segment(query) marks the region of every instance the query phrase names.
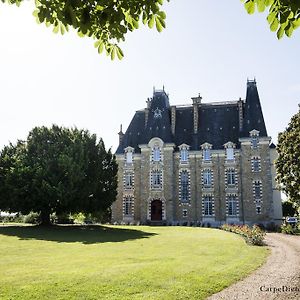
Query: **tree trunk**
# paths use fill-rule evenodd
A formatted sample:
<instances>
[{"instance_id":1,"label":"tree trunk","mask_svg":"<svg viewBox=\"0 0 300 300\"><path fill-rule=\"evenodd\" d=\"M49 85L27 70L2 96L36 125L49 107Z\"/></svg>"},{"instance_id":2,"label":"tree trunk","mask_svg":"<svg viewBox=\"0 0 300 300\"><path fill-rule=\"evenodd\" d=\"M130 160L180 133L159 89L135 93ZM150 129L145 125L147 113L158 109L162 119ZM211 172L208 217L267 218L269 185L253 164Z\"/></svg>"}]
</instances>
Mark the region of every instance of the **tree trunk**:
<instances>
[{"instance_id":1,"label":"tree trunk","mask_svg":"<svg viewBox=\"0 0 300 300\"><path fill-rule=\"evenodd\" d=\"M41 215L40 213L41 219L41 224L39 225L47 226L51 225L50 216L50 212L48 211L41 211Z\"/></svg>"}]
</instances>

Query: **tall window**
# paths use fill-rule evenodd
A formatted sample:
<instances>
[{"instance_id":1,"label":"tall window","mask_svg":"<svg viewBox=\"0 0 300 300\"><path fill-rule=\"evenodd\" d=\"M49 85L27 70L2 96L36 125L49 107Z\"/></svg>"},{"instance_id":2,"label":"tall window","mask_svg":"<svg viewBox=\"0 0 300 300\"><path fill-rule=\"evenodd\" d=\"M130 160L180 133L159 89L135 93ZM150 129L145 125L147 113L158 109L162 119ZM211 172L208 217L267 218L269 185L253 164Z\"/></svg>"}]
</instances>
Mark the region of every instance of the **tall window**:
<instances>
[{"instance_id":1,"label":"tall window","mask_svg":"<svg viewBox=\"0 0 300 300\"><path fill-rule=\"evenodd\" d=\"M126 173L125 176L125 188L132 188L133 186L133 174L131 173Z\"/></svg>"},{"instance_id":2,"label":"tall window","mask_svg":"<svg viewBox=\"0 0 300 300\"><path fill-rule=\"evenodd\" d=\"M212 216L213 214L213 205L212 196L205 196L203 200L204 202L204 215L207 216Z\"/></svg>"},{"instance_id":3,"label":"tall window","mask_svg":"<svg viewBox=\"0 0 300 300\"><path fill-rule=\"evenodd\" d=\"M156 170L155 170L151 172L151 175L152 187L157 188L161 188L162 184L162 171Z\"/></svg>"},{"instance_id":4,"label":"tall window","mask_svg":"<svg viewBox=\"0 0 300 300\"><path fill-rule=\"evenodd\" d=\"M235 169L227 169L227 184L230 185L235 185Z\"/></svg>"},{"instance_id":5,"label":"tall window","mask_svg":"<svg viewBox=\"0 0 300 300\"><path fill-rule=\"evenodd\" d=\"M187 202L189 199L189 183L188 172L186 171L182 171L180 175L180 183L181 201L183 202Z\"/></svg>"},{"instance_id":6,"label":"tall window","mask_svg":"<svg viewBox=\"0 0 300 300\"><path fill-rule=\"evenodd\" d=\"M133 153L131 152L127 152L126 155L126 163L132 163L133 161Z\"/></svg>"},{"instance_id":7,"label":"tall window","mask_svg":"<svg viewBox=\"0 0 300 300\"><path fill-rule=\"evenodd\" d=\"M254 196L255 200L259 200L261 197L261 182L259 181L255 181L254 184Z\"/></svg>"},{"instance_id":8,"label":"tall window","mask_svg":"<svg viewBox=\"0 0 300 300\"><path fill-rule=\"evenodd\" d=\"M125 197L123 201L124 201L124 215L127 216L132 216L133 214L133 199L130 195L129 197Z\"/></svg>"},{"instance_id":9,"label":"tall window","mask_svg":"<svg viewBox=\"0 0 300 300\"><path fill-rule=\"evenodd\" d=\"M210 161L211 159L211 150L209 149L204 149L203 152L203 157L204 161Z\"/></svg>"},{"instance_id":10,"label":"tall window","mask_svg":"<svg viewBox=\"0 0 300 300\"><path fill-rule=\"evenodd\" d=\"M229 160L234 160L234 149L230 147L231 148L226 148L226 159Z\"/></svg>"},{"instance_id":11,"label":"tall window","mask_svg":"<svg viewBox=\"0 0 300 300\"><path fill-rule=\"evenodd\" d=\"M205 187L211 187L212 183L212 171L210 169L207 169L203 170L203 183Z\"/></svg>"},{"instance_id":12,"label":"tall window","mask_svg":"<svg viewBox=\"0 0 300 300\"><path fill-rule=\"evenodd\" d=\"M156 146L156 147L153 148L153 161L156 161L157 162L161 160L161 152L160 148Z\"/></svg>"},{"instance_id":13,"label":"tall window","mask_svg":"<svg viewBox=\"0 0 300 300\"><path fill-rule=\"evenodd\" d=\"M253 136L251 142L251 144L252 148L256 149L258 146L258 137L257 136Z\"/></svg>"},{"instance_id":14,"label":"tall window","mask_svg":"<svg viewBox=\"0 0 300 300\"><path fill-rule=\"evenodd\" d=\"M235 195L232 195L228 196L228 215L231 216L236 216L237 214L237 210L238 204L237 197Z\"/></svg>"},{"instance_id":15,"label":"tall window","mask_svg":"<svg viewBox=\"0 0 300 300\"><path fill-rule=\"evenodd\" d=\"M183 163L187 163L188 161L188 150L186 149L181 149L180 154L180 162Z\"/></svg>"},{"instance_id":16,"label":"tall window","mask_svg":"<svg viewBox=\"0 0 300 300\"><path fill-rule=\"evenodd\" d=\"M260 159L258 157L254 157L252 160L252 168L253 172L259 172L260 170Z\"/></svg>"}]
</instances>

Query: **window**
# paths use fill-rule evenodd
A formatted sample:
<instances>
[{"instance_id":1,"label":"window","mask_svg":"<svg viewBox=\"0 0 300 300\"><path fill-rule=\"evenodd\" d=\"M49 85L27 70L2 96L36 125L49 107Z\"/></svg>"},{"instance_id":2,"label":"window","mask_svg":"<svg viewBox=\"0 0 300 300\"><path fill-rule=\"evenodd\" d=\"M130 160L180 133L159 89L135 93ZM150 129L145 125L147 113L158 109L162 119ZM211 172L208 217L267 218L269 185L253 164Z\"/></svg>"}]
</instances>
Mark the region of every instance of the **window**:
<instances>
[{"instance_id":1,"label":"window","mask_svg":"<svg viewBox=\"0 0 300 300\"><path fill-rule=\"evenodd\" d=\"M183 217L187 217L187 209L183 209Z\"/></svg>"},{"instance_id":2,"label":"window","mask_svg":"<svg viewBox=\"0 0 300 300\"><path fill-rule=\"evenodd\" d=\"M255 135L253 138L252 136L251 144L253 149L256 149L258 146L258 139Z\"/></svg>"},{"instance_id":3,"label":"window","mask_svg":"<svg viewBox=\"0 0 300 300\"><path fill-rule=\"evenodd\" d=\"M161 188L162 186L162 171L157 170L153 170L155 171L152 171L151 176L152 178L151 179L152 187L155 188Z\"/></svg>"},{"instance_id":4,"label":"window","mask_svg":"<svg viewBox=\"0 0 300 300\"><path fill-rule=\"evenodd\" d=\"M260 170L260 161L258 157L256 157L252 159L252 168L253 172L259 172Z\"/></svg>"},{"instance_id":5,"label":"window","mask_svg":"<svg viewBox=\"0 0 300 300\"><path fill-rule=\"evenodd\" d=\"M227 184L230 185L235 185L235 169L228 169L227 172Z\"/></svg>"},{"instance_id":6,"label":"window","mask_svg":"<svg viewBox=\"0 0 300 300\"><path fill-rule=\"evenodd\" d=\"M256 208L256 212L257 214L261 214L261 206L257 205Z\"/></svg>"},{"instance_id":7,"label":"window","mask_svg":"<svg viewBox=\"0 0 300 300\"><path fill-rule=\"evenodd\" d=\"M257 199L261 199L261 182L257 181L255 181L254 184L254 198Z\"/></svg>"},{"instance_id":8,"label":"window","mask_svg":"<svg viewBox=\"0 0 300 300\"><path fill-rule=\"evenodd\" d=\"M186 149L182 149L180 152L180 162L183 163L187 163L188 161L188 150Z\"/></svg>"},{"instance_id":9,"label":"window","mask_svg":"<svg viewBox=\"0 0 300 300\"><path fill-rule=\"evenodd\" d=\"M182 171L180 175L180 185L181 201L183 202L187 202L189 199L189 179L188 172L186 171Z\"/></svg>"},{"instance_id":10,"label":"window","mask_svg":"<svg viewBox=\"0 0 300 300\"><path fill-rule=\"evenodd\" d=\"M133 186L133 175L132 173L128 173L126 174L125 175L125 188L132 188Z\"/></svg>"},{"instance_id":11,"label":"window","mask_svg":"<svg viewBox=\"0 0 300 300\"><path fill-rule=\"evenodd\" d=\"M126 163L132 163L133 161L133 153L131 152L127 152L126 155Z\"/></svg>"},{"instance_id":12,"label":"window","mask_svg":"<svg viewBox=\"0 0 300 300\"><path fill-rule=\"evenodd\" d=\"M232 148L226 148L226 159L229 160L234 160L234 149Z\"/></svg>"},{"instance_id":13,"label":"window","mask_svg":"<svg viewBox=\"0 0 300 300\"><path fill-rule=\"evenodd\" d=\"M124 202L124 215L127 216L132 216L133 214L133 199L130 195L129 197L125 197Z\"/></svg>"},{"instance_id":14,"label":"window","mask_svg":"<svg viewBox=\"0 0 300 300\"><path fill-rule=\"evenodd\" d=\"M228 198L228 215L231 216L235 216L237 215L237 211L238 203L237 199L235 195L230 195Z\"/></svg>"},{"instance_id":15,"label":"window","mask_svg":"<svg viewBox=\"0 0 300 300\"><path fill-rule=\"evenodd\" d=\"M205 169L203 172L203 182L204 186L209 187L212 185L212 173L210 169Z\"/></svg>"},{"instance_id":16,"label":"window","mask_svg":"<svg viewBox=\"0 0 300 300\"><path fill-rule=\"evenodd\" d=\"M213 206L212 197L210 196L205 196L204 199L204 215L207 216L212 216L213 214Z\"/></svg>"},{"instance_id":17,"label":"window","mask_svg":"<svg viewBox=\"0 0 300 300\"><path fill-rule=\"evenodd\" d=\"M159 147L154 147L153 150L153 161L156 161L157 162L161 160L161 152Z\"/></svg>"},{"instance_id":18,"label":"window","mask_svg":"<svg viewBox=\"0 0 300 300\"><path fill-rule=\"evenodd\" d=\"M211 153L210 149L204 149L203 152L203 158L206 162L207 161L211 160Z\"/></svg>"}]
</instances>

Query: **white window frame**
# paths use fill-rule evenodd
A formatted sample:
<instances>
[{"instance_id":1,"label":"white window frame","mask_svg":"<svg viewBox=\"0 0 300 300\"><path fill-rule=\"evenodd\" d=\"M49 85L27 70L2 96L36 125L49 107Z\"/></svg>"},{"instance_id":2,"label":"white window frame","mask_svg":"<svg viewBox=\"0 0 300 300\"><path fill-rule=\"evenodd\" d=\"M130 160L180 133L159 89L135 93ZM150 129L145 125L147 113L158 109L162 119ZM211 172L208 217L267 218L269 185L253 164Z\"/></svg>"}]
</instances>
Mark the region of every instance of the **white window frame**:
<instances>
[{"instance_id":1,"label":"white window frame","mask_svg":"<svg viewBox=\"0 0 300 300\"><path fill-rule=\"evenodd\" d=\"M126 163L128 164L132 164L133 162L133 153L130 151L126 153Z\"/></svg>"},{"instance_id":2,"label":"white window frame","mask_svg":"<svg viewBox=\"0 0 300 300\"><path fill-rule=\"evenodd\" d=\"M238 200L236 196L234 195L229 195L228 198L228 216L237 216L238 214Z\"/></svg>"},{"instance_id":3,"label":"white window frame","mask_svg":"<svg viewBox=\"0 0 300 300\"><path fill-rule=\"evenodd\" d=\"M180 162L183 163L187 163L188 161L188 151L185 147L184 149L181 149L180 152Z\"/></svg>"},{"instance_id":4,"label":"white window frame","mask_svg":"<svg viewBox=\"0 0 300 300\"><path fill-rule=\"evenodd\" d=\"M153 160L154 162L158 162L161 161L161 149L157 146L156 145L153 149Z\"/></svg>"},{"instance_id":5,"label":"white window frame","mask_svg":"<svg viewBox=\"0 0 300 300\"><path fill-rule=\"evenodd\" d=\"M203 197L204 208L203 215L206 216L213 216L213 201L212 197L213 196L207 195Z\"/></svg>"},{"instance_id":6,"label":"white window frame","mask_svg":"<svg viewBox=\"0 0 300 300\"><path fill-rule=\"evenodd\" d=\"M203 160L206 161L210 161L211 159L211 149L203 149Z\"/></svg>"},{"instance_id":7,"label":"white window frame","mask_svg":"<svg viewBox=\"0 0 300 300\"><path fill-rule=\"evenodd\" d=\"M227 148L226 149L226 159L229 160L234 160L234 149L233 147L229 147Z\"/></svg>"},{"instance_id":8,"label":"white window frame","mask_svg":"<svg viewBox=\"0 0 300 300\"><path fill-rule=\"evenodd\" d=\"M236 184L236 180L235 175L236 177L236 173L235 169L229 168L231 169L227 169L227 185L232 186L234 186Z\"/></svg>"},{"instance_id":9,"label":"white window frame","mask_svg":"<svg viewBox=\"0 0 300 300\"><path fill-rule=\"evenodd\" d=\"M212 173L211 169L204 169L203 172L203 185L206 187L211 187L212 185Z\"/></svg>"},{"instance_id":10,"label":"white window frame","mask_svg":"<svg viewBox=\"0 0 300 300\"><path fill-rule=\"evenodd\" d=\"M125 173L125 188L130 189L133 187L133 174L131 173Z\"/></svg>"}]
</instances>

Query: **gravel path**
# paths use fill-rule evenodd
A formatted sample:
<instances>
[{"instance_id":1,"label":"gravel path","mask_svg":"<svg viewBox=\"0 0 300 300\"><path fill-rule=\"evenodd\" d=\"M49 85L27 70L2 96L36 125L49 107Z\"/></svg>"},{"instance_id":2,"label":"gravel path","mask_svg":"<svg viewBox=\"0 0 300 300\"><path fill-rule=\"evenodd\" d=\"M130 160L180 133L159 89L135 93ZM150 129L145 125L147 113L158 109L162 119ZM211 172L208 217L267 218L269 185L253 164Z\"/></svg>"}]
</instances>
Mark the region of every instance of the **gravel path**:
<instances>
[{"instance_id":1,"label":"gravel path","mask_svg":"<svg viewBox=\"0 0 300 300\"><path fill-rule=\"evenodd\" d=\"M272 251L265 264L249 276L218 293L208 298L210 300L222 299L231 300L236 299L240 300L247 299L278 299L282 300L289 299L300 299L300 236L294 236L275 233L267 233L266 242Z\"/></svg>"}]
</instances>

